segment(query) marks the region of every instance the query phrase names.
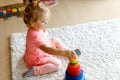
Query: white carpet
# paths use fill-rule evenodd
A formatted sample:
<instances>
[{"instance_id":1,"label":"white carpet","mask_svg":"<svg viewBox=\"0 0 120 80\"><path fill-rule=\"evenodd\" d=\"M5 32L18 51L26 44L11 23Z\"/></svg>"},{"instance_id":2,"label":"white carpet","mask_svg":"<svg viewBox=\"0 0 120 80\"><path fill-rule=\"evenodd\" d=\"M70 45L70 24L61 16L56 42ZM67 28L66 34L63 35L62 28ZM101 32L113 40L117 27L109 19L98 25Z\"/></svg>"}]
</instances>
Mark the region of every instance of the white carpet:
<instances>
[{"instance_id":1,"label":"white carpet","mask_svg":"<svg viewBox=\"0 0 120 80\"><path fill-rule=\"evenodd\" d=\"M101 21L97 22L93 22L85 24L81 24L63 27L62 28L58 28L48 29L49 35L47 36L52 37L54 37L53 36L61 39L62 42L67 46L72 49L78 48L80 49L82 54L79 58L82 68L84 71L86 80L119 80L120 78L120 19L112 19L114 20ZM22 73L27 70L24 63L23 58L22 59L25 49L25 42L26 32L22 32L24 33L13 33L11 36L11 45L12 69L12 80L63 80L66 67L66 61L64 60L62 61L63 63L62 69L57 72L41 76L33 77L28 78L30 79L22 79Z\"/></svg>"}]
</instances>

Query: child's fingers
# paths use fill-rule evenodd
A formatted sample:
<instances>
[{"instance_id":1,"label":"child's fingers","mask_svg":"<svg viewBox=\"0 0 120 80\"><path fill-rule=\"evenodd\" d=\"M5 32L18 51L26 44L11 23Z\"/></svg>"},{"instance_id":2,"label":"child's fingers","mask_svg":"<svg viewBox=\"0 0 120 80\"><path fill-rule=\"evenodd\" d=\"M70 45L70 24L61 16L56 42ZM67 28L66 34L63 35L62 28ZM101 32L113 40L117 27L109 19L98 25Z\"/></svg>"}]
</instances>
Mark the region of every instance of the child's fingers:
<instances>
[{"instance_id":1,"label":"child's fingers","mask_svg":"<svg viewBox=\"0 0 120 80\"><path fill-rule=\"evenodd\" d=\"M69 51L68 56L69 60L75 59L76 58L75 54L71 51Z\"/></svg>"},{"instance_id":2,"label":"child's fingers","mask_svg":"<svg viewBox=\"0 0 120 80\"><path fill-rule=\"evenodd\" d=\"M66 57L70 60L77 58L76 57L76 56L73 51L67 50L65 51Z\"/></svg>"},{"instance_id":3,"label":"child's fingers","mask_svg":"<svg viewBox=\"0 0 120 80\"><path fill-rule=\"evenodd\" d=\"M72 54L71 55L75 60L76 56L72 51L71 51Z\"/></svg>"}]
</instances>

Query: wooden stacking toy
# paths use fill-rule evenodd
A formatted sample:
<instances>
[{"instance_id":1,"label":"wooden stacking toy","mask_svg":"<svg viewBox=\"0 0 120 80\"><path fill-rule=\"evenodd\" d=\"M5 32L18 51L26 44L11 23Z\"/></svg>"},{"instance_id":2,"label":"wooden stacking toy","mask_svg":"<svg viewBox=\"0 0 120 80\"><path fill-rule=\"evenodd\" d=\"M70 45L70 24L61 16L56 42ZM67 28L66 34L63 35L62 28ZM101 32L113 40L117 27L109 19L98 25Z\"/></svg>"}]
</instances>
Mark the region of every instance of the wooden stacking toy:
<instances>
[{"instance_id":1,"label":"wooden stacking toy","mask_svg":"<svg viewBox=\"0 0 120 80\"><path fill-rule=\"evenodd\" d=\"M11 18L13 16L21 17L23 15L24 7L17 7L7 6L7 8L6 6L4 10L0 10L0 18L7 19L7 18Z\"/></svg>"},{"instance_id":2,"label":"wooden stacking toy","mask_svg":"<svg viewBox=\"0 0 120 80\"><path fill-rule=\"evenodd\" d=\"M84 75L84 73L82 69L81 68L80 64L78 60L78 57L76 57L76 58L71 60L68 64L67 69L65 73L65 80L85 80Z\"/></svg>"}]
</instances>

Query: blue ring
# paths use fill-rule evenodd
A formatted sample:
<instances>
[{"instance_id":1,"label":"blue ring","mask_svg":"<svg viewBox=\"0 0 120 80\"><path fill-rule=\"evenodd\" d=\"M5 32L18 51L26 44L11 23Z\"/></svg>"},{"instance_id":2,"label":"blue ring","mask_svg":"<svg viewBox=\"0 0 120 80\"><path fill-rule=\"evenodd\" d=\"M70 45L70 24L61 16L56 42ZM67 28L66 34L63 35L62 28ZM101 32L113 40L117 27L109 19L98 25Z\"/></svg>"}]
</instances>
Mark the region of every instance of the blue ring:
<instances>
[{"instance_id":1,"label":"blue ring","mask_svg":"<svg viewBox=\"0 0 120 80\"><path fill-rule=\"evenodd\" d=\"M65 79L68 80L85 80L83 69L81 73L81 74L77 76L71 76L67 74L67 73L66 71Z\"/></svg>"}]
</instances>

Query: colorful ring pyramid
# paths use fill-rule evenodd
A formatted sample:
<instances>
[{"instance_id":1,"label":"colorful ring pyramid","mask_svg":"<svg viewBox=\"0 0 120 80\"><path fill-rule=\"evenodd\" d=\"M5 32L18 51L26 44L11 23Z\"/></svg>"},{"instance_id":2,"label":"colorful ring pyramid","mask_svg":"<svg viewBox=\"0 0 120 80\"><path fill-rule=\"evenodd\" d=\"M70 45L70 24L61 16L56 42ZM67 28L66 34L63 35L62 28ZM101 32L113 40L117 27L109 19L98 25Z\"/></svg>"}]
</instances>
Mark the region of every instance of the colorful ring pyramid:
<instances>
[{"instance_id":1,"label":"colorful ring pyramid","mask_svg":"<svg viewBox=\"0 0 120 80\"><path fill-rule=\"evenodd\" d=\"M71 60L68 64L67 69L65 73L65 80L85 80L84 73L80 66L80 63L78 62L78 58Z\"/></svg>"}]
</instances>

